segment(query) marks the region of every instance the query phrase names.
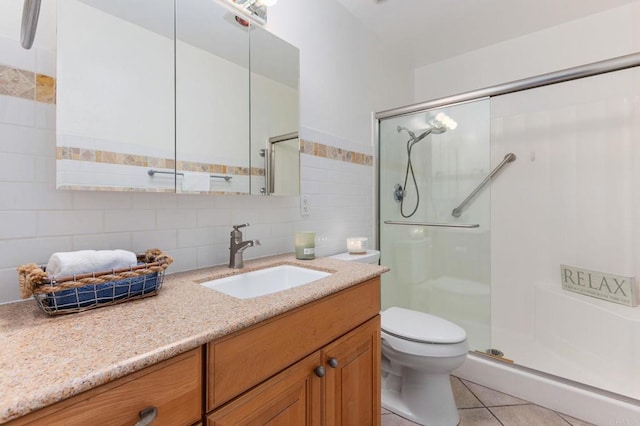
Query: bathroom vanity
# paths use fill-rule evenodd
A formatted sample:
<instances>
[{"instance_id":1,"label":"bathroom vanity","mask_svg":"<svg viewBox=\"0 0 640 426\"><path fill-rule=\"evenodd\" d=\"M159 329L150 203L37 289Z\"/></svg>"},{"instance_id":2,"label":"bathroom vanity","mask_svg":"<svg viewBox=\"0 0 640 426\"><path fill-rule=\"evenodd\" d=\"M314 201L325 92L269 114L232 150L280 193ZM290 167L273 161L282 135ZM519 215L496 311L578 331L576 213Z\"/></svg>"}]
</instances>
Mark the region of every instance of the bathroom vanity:
<instances>
[{"instance_id":1,"label":"bathroom vanity","mask_svg":"<svg viewBox=\"0 0 640 426\"><path fill-rule=\"evenodd\" d=\"M0 371L2 389L14 388L13 396L3 395L0 401L0 422L12 425L134 424L157 416L154 422L141 424L193 425L202 422L207 425L265 424L268 420L283 421L287 424L378 424L380 419L380 274L387 270L383 267L322 259L306 262L297 261L290 255L247 262L247 270L285 263L333 272L329 277L290 290L250 299L236 299L202 286L200 282L237 272L221 267L168 276L158 296L117 306L49 319L30 302L0 310L0 320L21 311L14 327L2 325L9 338L9 356L14 350L24 354L13 373L3 362ZM99 323L137 317L137 332L107 333L101 339L91 332ZM29 341L27 333L53 328L53 339L67 335L78 343L70 351L49 341L28 343L28 347L18 347ZM77 368L57 373L53 363L50 368L28 368L29 362L41 361L49 349L49 360ZM128 359L117 359L117 353L127 353ZM78 330L87 337L83 339L73 335ZM41 382L48 376L54 383Z\"/></svg>"}]
</instances>

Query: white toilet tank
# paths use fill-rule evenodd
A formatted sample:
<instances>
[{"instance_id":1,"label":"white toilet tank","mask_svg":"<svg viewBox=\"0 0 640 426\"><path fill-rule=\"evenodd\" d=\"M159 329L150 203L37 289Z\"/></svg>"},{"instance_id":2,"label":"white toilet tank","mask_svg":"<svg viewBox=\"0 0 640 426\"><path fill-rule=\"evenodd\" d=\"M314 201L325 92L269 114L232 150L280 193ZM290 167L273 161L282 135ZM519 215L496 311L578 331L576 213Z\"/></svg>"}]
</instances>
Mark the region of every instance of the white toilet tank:
<instances>
[{"instance_id":1,"label":"white toilet tank","mask_svg":"<svg viewBox=\"0 0 640 426\"><path fill-rule=\"evenodd\" d=\"M378 264L380 256L380 252L377 250L367 250L366 253L356 254L352 254L348 252L341 253L334 255L328 257L340 260L357 262L361 263Z\"/></svg>"}]
</instances>

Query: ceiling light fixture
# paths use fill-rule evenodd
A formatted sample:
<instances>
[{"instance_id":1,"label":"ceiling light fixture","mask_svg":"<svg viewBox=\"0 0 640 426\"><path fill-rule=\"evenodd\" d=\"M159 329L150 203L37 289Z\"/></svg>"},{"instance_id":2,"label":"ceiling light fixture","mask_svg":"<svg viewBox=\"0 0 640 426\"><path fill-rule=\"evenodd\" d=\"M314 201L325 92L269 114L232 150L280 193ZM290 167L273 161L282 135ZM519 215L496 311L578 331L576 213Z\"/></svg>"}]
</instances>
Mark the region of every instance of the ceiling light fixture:
<instances>
[{"instance_id":1,"label":"ceiling light fixture","mask_svg":"<svg viewBox=\"0 0 640 426\"><path fill-rule=\"evenodd\" d=\"M276 4L278 0L232 0L232 3L246 12L253 18L262 24L266 23L267 15L267 8Z\"/></svg>"}]
</instances>

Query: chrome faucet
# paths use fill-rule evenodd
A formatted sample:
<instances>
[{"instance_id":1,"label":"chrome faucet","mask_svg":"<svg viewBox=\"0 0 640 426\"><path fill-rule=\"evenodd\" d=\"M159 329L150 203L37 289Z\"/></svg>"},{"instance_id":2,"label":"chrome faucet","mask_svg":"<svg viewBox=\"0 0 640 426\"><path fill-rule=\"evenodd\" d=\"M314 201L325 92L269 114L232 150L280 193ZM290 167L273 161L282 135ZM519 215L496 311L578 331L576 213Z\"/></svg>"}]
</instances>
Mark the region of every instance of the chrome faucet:
<instances>
[{"instance_id":1,"label":"chrome faucet","mask_svg":"<svg viewBox=\"0 0 640 426\"><path fill-rule=\"evenodd\" d=\"M243 251L249 247L260 246L261 244L259 240L252 240L242 241L243 236L239 228L249 226L249 223L238 225L233 225L233 230L230 234L230 256L229 267L236 269L244 267L243 256Z\"/></svg>"}]
</instances>

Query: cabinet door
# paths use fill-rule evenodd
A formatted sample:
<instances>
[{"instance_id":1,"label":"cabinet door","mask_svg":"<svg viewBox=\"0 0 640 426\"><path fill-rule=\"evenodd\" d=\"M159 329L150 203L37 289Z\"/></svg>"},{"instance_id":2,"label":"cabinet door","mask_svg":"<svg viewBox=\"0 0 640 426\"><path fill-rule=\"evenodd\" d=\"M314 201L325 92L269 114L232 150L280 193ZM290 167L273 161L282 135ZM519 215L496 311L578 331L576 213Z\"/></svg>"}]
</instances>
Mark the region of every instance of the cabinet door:
<instances>
[{"instance_id":1,"label":"cabinet door","mask_svg":"<svg viewBox=\"0 0 640 426\"><path fill-rule=\"evenodd\" d=\"M202 349L198 348L125 377L99 387L19 419L9 424L11 426L25 425L36 426L78 426L93 425L128 426L136 424L140 419L139 413L146 408L155 408L157 417L153 423L154 426L166 425L170 426L191 425L201 419L202 409Z\"/></svg>"},{"instance_id":2,"label":"cabinet door","mask_svg":"<svg viewBox=\"0 0 640 426\"><path fill-rule=\"evenodd\" d=\"M380 373L381 352L380 343L380 319L379 315L327 346L322 352L323 363L326 371L324 395L325 399L325 413L326 425L347 426L380 425Z\"/></svg>"},{"instance_id":3,"label":"cabinet door","mask_svg":"<svg viewBox=\"0 0 640 426\"><path fill-rule=\"evenodd\" d=\"M301 426L319 426L321 419L321 385L322 379L316 375L315 371L321 364L320 352L316 352L253 389L215 411L207 417L207 426L288 426L292 425Z\"/></svg>"}]
</instances>

